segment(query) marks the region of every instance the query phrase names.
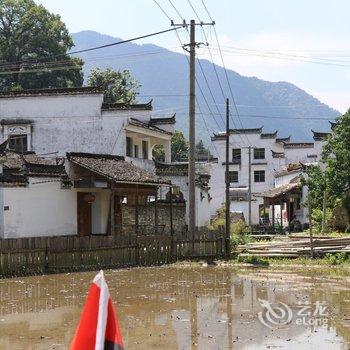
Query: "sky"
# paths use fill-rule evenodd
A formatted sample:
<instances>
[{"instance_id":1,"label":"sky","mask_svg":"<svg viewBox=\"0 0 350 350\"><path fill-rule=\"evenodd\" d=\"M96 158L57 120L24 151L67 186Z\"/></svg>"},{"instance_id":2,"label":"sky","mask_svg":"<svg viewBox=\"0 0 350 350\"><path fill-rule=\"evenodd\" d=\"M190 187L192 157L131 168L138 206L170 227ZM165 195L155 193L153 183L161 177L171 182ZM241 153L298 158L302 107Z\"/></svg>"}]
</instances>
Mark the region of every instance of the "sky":
<instances>
[{"instance_id":1,"label":"sky","mask_svg":"<svg viewBox=\"0 0 350 350\"><path fill-rule=\"evenodd\" d=\"M226 67L246 76L252 76L271 81L287 81L295 84L339 111L344 112L350 107L350 0L203 0L216 24L216 28ZM126 39L170 28L170 21L157 6L155 0L36 0L51 11L60 15L72 33L84 30L93 30L116 37ZM171 19L178 23L181 19L172 6L171 1L182 17L188 20L196 18L188 0L157 0ZM156 44L181 53L180 45L175 33L171 32L166 34L149 38L139 42ZM197 40L208 43L214 62L222 65L213 29L207 26L204 34L198 27ZM201 0L190 0L201 21L210 21ZM198 52L200 58L210 58L208 47L201 47ZM180 33L183 43L189 39L186 32Z\"/></svg>"}]
</instances>

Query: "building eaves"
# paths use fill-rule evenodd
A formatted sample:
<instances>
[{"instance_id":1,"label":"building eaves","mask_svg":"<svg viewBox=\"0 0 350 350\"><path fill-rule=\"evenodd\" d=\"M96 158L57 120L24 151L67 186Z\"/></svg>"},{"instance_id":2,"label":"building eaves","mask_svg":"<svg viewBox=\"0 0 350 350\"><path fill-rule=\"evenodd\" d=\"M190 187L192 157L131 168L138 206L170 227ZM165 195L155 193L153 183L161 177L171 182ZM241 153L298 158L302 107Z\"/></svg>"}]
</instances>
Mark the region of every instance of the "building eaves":
<instances>
[{"instance_id":1,"label":"building eaves","mask_svg":"<svg viewBox=\"0 0 350 350\"><path fill-rule=\"evenodd\" d=\"M102 109L103 111L114 110L152 110L153 108L152 104L153 100L151 100L147 103L141 104L119 103L103 103L102 105Z\"/></svg>"},{"instance_id":2,"label":"building eaves","mask_svg":"<svg viewBox=\"0 0 350 350\"><path fill-rule=\"evenodd\" d=\"M255 197L274 198L276 198L281 197L297 188L301 187L301 184L299 179L290 183L283 185L255 195Z\"/></svg>"},{"instance_id":3,"label":"building eaves","mask_svg":"<svg viewBox=\"0 0 350 350\"><path fill-rule=\"evenodd\" d=\"M287 136L289 137L281 138L276 138L276 143L286 143L290 142L291 138L291 136Z\"/></svg>"},{"instance_id":4,"label":"building eaves","mask_svg":"<svg viewBox=\"0 0 350 350\"><path fill-rule=\"evenodd\" d=\"M162 129L156 126L151 125L148 123L143 122L135 118L130 118L129 123L129 125L133 125L134 126L139 127L157 132L159 132L168 135L173 135L173 133Z\"/></svg>"},{"instance_id":5,"label":"building eaves","mask_svg":"<svg viewBox=\"0 0 350 350\"><path fill-rule=\"evenodd\" d=\"M316 141L324 141L329 137L327 136L331 135L330 133L326 132L317 132L313 130L311 130L313 134L313 139Z\"/></svg>"},{"instance_id":6,"label":"building eaves","mask_svg":"<svg viewBox=\"0 0 350 350\"><path fill-rule=\"evenodd\" d=\"M230 129L229 132L230 135L235 134L261 134L262 132L263 127L259 127L261 128L248 128L234 129ZM212 141L219 140L224 140L226 137L226 132L220 132L216 134L214 133L212 137L211 138Z\"/></svg>"},{"instance_id":7,"label":"building eaves","mask_svg":"<svg viewBox=\"0 0 350 350\"><path fill-rule=\"evenodd\" d=\"M272 150L271 149L272 155L272 157L275 158L285 158L285 153L283 152L276 152Z\"/></svg>"},{"instance_id":8,"label":"building eaves","mask_svg":"<svg viewBox=\"0 0 350 350\"><path fill-rule=\"evenodd\" d=\"M13 98L24 97L47 96L70 95L75 95L98 94L103 94L101 87L76 87L72 88L62 88L40 89L35 89L25 90L6 92L0 92L0 98Z\"/></svg>"},{"instance_id":9,"label":"building eaves","mask_svg":"<svg viewBox=\"0 0 350 350\"><path fill-rule=\"evenodd\" d=\"M155 125L168 125L168 124L172 125L176 123L176 112L172 117L166 118L151 118L149 122L149 124L154 126Z\"/></svg>"},{"instance_id":10,"label":"building eaves","mask_svg":"<svg viewBox=\"0 0 350 350\"><path fill-rule=\"evenodd\" d=\"M10 119L12 118L6 118L8 119L3 119L0 121L0 125L4 126L9 125L30 125L34 123L34 121L29 119L16 118Z\"/></svg>"},{"instance_id":11,"label":"building eaves","mask_svg":"<svg viewBox=\"0 0 350 350\"><path fill-rule=\"evenodd\" d=\"M97 154L97 155L80 153L67 153L67 157L69 161L94 173L110 180L116 183L154 185L169 185L171 182L163 180L155 174L138 167L122 159L123 157L114 156Z\"/></svg>"},{"instance_id":12,"label":"building eaves","mask_svg":"<svg viewBox=\"0 0 350 350\"><path fill-rule=\"evenodd\" d=\"M284 148L286 149L297 148L295 149L302 148L314 148L314 143L299 142L297 143L284 143Z\"/></svg>"},{"instance_id":13,"label":"building eaves","mask_svg":"<svg viewBox=\"0 0 350 350\"><path fill-rule=\"evenodd\" d=\"M271 133L261 133L260 137L262 138L260 139L275 139L277 137L278 131L276 130L275 132Z\"/></svg>"}]
</instances>

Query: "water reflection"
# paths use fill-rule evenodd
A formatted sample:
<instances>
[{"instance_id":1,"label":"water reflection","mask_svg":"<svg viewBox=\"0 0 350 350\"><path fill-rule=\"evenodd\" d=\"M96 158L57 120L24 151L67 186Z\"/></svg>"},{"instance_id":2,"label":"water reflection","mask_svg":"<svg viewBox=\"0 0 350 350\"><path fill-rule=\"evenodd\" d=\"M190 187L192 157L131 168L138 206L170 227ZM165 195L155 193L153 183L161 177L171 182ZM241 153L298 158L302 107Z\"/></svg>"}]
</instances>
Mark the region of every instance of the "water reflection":
<instances>
[{"instance_id":1,"label":"water reflection","mask_svg":"<svg viewBox=\"0 0 350 350\"><path fill-rule=\"evenodd\" d=\"M264 349L277 347L281 349L348 349L350 342L350 286L348 277L326 277L319 274L280 271L238 270L210 267L200 268L178 267L155 268L108 271L106 274L112 298L118 305L118 311L126 348L133 349ZM57 275L6 280L0 280L0 349L66 349L75 329L89 284L95 273L75 273L77 274ZM271 329L259 322L257 315L262 309L259 299L267 300L273 303L283 302L291 307L294 315L298 312L300 304L314 305L318 301L325 301L328 307L328 327L324 328L311 325L297 325L294 318L290 324Z\"/></svg>"}]
</instances>

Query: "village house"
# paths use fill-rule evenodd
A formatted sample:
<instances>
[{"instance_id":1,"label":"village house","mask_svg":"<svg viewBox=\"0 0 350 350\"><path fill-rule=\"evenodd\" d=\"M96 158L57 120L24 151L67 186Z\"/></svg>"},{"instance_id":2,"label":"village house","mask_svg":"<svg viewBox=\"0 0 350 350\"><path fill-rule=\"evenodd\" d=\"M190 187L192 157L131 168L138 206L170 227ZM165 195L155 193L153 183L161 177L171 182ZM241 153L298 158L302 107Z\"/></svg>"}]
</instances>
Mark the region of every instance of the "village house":
<instances>
[{"instance_id":1,"label":"village house","mask_svg":"<svg viewBox=\"0 0 350 350\"><path fill-rule=\"evenodd\" d=\"M155 117L152 112L152 101L144 104L129 104L125 103L107 104L103 102L103 93L99 88L83 87L81 88L50 89L0 93L0 119L2 140L7 142L7 151L4 157L3 171L0 191L4 209L0 233L0 237L22 237L27 236L109 234L119 232L133 232L137 229L139 233L166 232L185 233L188 220L186 205L188 194L187 175L183 172L170 176L164 168L171 167L171 139L176 121L175 115ZM208 183L210 177L207 173L199 172L196 186L199 217L197 221L198 227L206 226L210 220L209 204L211 200ZM162 172L157 169L152 158L153 148L157 145L162 145L166 154ZM174 187L169 186L172 179ZM46 219L41 220L42 213ZM170 197L173 201L170 207Z\"/></svg>"},{"instance_id":2,"label":"village house","mask_svg":"<svg viewBox=\"0 0 350 350\"><path fill-rule=\"evenodd\" d=\"M275 222L280 222L281 216L285 227L289 221L288 217L299 216L303 224L306 219L306 214L300 207L301 196L293 197L293 205L297 205L293 211L288 207L283 196L282 215L281 214L281 196L275 195L275 201L270 200L270 206L261 194L265 193L267 199L269 192L278 187L286 185L293 187L297 185L289 185L290 181L299 182L294 178L299 174L294 174L293 178L289 178L290 174L289 170L295 165L300 168L300 164L318 163L321 159L321 151L328 133L312 131L314 142L292 142L290 137L280 138L277 131L269 133L263 132L263 128L237 129L230 129L230 157L229 170L231 205L231 212L242 212L246 222L249 222L249 169L251 169L251 225L257 225L262 224L268 212L271 224L272 220L272 210L274 214ZM211 216L215 215L216 210L225 203L225 141L226 133L222 132L211 137L217 151L218 159L216 163L212 163L211 170L211 183L215 184L215 190L211 204ZM272 202L275 206L272 209Z\"/></svg>"}]
</instances>

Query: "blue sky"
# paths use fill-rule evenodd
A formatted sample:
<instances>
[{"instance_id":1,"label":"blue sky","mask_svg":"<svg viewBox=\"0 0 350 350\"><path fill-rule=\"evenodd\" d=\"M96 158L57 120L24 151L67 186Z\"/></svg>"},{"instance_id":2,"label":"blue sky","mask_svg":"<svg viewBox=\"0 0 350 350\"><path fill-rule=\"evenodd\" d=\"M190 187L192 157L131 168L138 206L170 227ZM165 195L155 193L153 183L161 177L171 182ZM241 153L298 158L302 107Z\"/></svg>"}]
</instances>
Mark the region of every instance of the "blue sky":
<instances>
[{"instance_id":1,"label":"blue sky","mask_svg":"<svg viewBox=\"0 0 350 350\"><path fill-rule=\"evenodd\" d=\"M292 82L333 107L343 112L350 107L350 0L204 0L215 21L227 67L243 75L254 76L267 80ZM86 30L92 30L122 38L127 38L168 28L169 21L152 0L99 0L38 0L50 10L61 15L71 32ZM179 44L174 33L150 38L143 42L157 44L180 52ZM187 0L172 0L182 16L188 19L195 18ZM178 22L179 18L167 0L157 0L171 17ZM201 19L207 21L208 17L200 0L191 0ZM215 61L220 64L219 57L212 30L208 35ZM208 58L208 49L203 48L198 52L202 58ZM328 63L326 64L304 62L310 61ZM186 34L182 33L182 39L186 41ZM199 40L204 40L199 31Z\"/></svg>"}]
</instances>

